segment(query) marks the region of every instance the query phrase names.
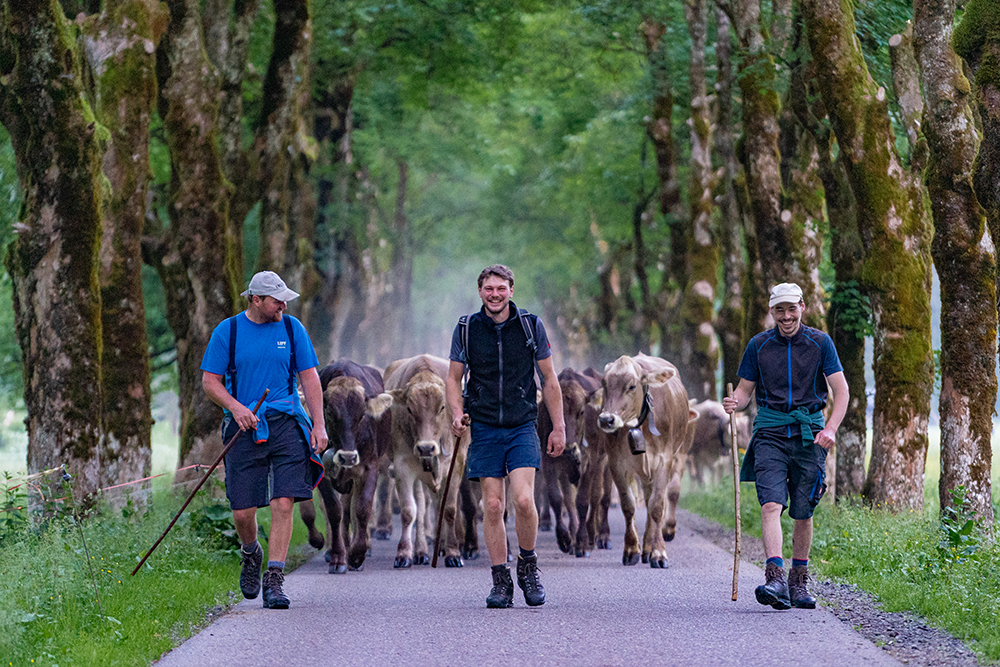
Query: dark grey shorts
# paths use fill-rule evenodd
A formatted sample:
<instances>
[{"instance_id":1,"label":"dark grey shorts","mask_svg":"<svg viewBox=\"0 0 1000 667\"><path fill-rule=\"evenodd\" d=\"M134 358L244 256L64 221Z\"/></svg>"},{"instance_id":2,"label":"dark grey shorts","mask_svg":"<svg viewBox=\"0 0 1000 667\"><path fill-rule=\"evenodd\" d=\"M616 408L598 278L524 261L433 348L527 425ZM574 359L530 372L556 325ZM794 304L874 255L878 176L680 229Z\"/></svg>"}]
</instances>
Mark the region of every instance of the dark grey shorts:
<instances>
[{"instance_id":1,"label":"dark grey shorts","mask_svg":"<svg viewBox=\"0 0 1000 667\"><path fill-rule=\"evenodd\" d=\"M226 493L232 510L266 507L272 498L292 498L296 501L312 500L313 476L310 459L310 449L295 418L283 413L267 412L269 435L267 442L258 444L253 441L253 431L241 433L225 458L225 471ZM231 420L224 428L223 438L226 443L238 430L238 425Z\"/></svg>"},{"instance_id":2,"label":"dark grey shorts","mask_svg":"<svg viewBox=\"0 0 1000 667\"><path fill-rule=\"evenodd\" d=\"M541 454L536 422L531 421L519 426L506 428L472 422L471 439L468 454L468 478L473 481L483 478L503 478L513 469L529 467L539 470L541 462Z\"/></svg>"},{"instance_id":3,"label":"dark grey shorts","mask_svg":"<svg viewBox=\"0 0 1000 667\"><path fill-rule=\"evenodd\" d=\"M803 448L801 436L796 435L791 437L774 435L761 430L753 438L754 466L758 499L761 506L768 502L778 503L787 508L792 519L809 519L826 490L825 471L826 450L814 443Z\"/></svg>"}]
</instances>

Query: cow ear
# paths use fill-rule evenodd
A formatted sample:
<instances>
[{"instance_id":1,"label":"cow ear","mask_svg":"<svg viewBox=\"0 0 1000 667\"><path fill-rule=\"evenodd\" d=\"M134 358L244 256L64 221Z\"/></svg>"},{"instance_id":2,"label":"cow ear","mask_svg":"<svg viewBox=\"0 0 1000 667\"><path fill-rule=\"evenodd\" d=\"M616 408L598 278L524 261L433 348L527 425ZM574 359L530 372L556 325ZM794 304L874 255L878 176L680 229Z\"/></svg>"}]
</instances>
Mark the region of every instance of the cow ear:
<instances>
[{"instance_id":1,"label":"cow ear","mask_svg":"<svg viewBox=\"0 0 1000 667\"><path fill-rule=\"evenodd\" d=\"M689 408L689 418L688 423L690 424L696 422L699 418L699 413L694 410Z\"/></svg>"},{"instance_id":2,"label":"cow ear","mask_svg":"<svg viewBox=\"0 0 1000 667\"><path fill-rule=\"evenodd\" d=\"M395 389L387 392L392 398L394 404L400 404L405 403L405 388Z\"/></svg>"},{"instance_id":3,"label":"cow ear","mask_svg":"<svg viewBox=\"0 0 1000 667\"><path fill-rule=\"evenodd\" d=\"M615 362L610 362L605 365L604 370L604 374L606 375L611 367L614 363Z\"/></svg>"},{"instance_id":4,"label":"cow ear","mask_svg":"<svg viewBox=\"0 0 1000 667\"><path fill-rule=\"evenodd\" d=\"M650 385L663 384L673 377L675 373L672 369L665 369L667 370L658 371L654 373L643 374L641 383L646 386Z\"/></svg>"},{"instance_id":5,"label":"cow ear","mask_svg":"<svg viewBox=\"0 0 1000 667\"><path fill-rule=\"evenodd\" d=\"M366 414L373 418L379 418L392 404L394 399L392 394L383 392L367 401L366 408Z\"/></svg>"},{"instance_id":6,"label":"cow ear","mask_svg":"<svg viewBox=\"0 0 1000 667\"><path fill-rule=\"evenodd\" d=\"M604 396L604 392L603 388L597 390L587 398L588 403L592 408L596 410L600 410L602 406Z\"/></svg>"}]
</instances>

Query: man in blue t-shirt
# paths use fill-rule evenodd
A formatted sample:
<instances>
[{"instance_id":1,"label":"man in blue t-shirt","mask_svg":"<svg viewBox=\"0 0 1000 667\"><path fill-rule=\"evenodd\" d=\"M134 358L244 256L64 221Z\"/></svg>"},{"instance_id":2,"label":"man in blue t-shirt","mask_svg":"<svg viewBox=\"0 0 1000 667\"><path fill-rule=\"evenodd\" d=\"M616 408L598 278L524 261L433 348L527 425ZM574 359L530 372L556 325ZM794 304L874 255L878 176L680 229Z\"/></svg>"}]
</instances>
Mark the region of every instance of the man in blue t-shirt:
<instances>
[{"instance_id":1,"label":"man in blue t-shirt","mask_svg":"<svg viewBox=\"0 0 1000 667\"><path fill-rule=\"evenodd\" d=\"M762 514L762 538L767 559L765 584L757 587L755 593L758 602L779 609L815 607L815 600L808 592L808 561L813 531L813 511L825 491L825 463L827 452L835 443L836 432L845 415L849 398L847 381L831 338L823 332L801 324L805 308L801 288L793 283L782 283L771 288L769 306L776 327L752 337L745 351L738 372L740 381L732 396L722 399L727 414L745 408L755 393L757 410L751 441L741 468L740 481L755 481ZM783 566L781 515L786 506L794 522L792 564L787 583ZM828 388L832 393L833 406L829 421L824 423L823 410L827 406Z\"/></svg>"},{"instance_id":2,"label":"man in blue t-shirt","mask_svg":"<svg viewBox=\"0 0 1000 667\"><path fill-rule=\"evenodd\" d=\"M224 409L223 441L240 434L225 458L226 490L242 546L241 591L248 600L256 598L261 589L262 548L257 539L256 508L269 506L272 513L267 570L263 577L263 604L264 608L287 609L290 602L283 592L283 570L292 532L294 502L312 499L312 491L322 474L322 465L317 456L327 448L328 438L323 417L323 397L317 368L319 363L307 332L299 320L284 313L288 302L298 297L274 272L265 271L255 274L243 294L249 301L246 311L220 323L213 332L201 364L204 391L211 400ZM252 409L266 390L271 390L256 416ZM295 385L301 383L308 413L303 408Z\"/></svg>"},{"instance_id":3,"label":"man in blue t-shirt","mask_svg":"<svg viewBox=\"0 0 1000 667\"><path fill-rule=\"evenodd\" d=\"M445 394L454 419L450 430L457 438L465 433L464 414L470 415L472 424L467 466L468 478L480 481L484 506L483 531L492 566L493 589L487 598L488 608L506 608L513 605L513 582L507 566L506 530L503 517L508 493L512 501L520 553L517 562L517 579L528 606L539 606L545 602L545 593L538 574L537 557L534 551L539 516L534 501L534 478L542 460L536 425L537 407L535 376L536 364L543 383L542 394L553 422L553 430L548 439L547 453L557 458L565 448L565 432L560 385L553 368L550 346L539 318L519 309L511 300L514 281L513 271L499 264L484 268L477 281L483 308L454 329ZM470 371L463 400L462 380L466 363ZM509 482L509 490L505 492L505 476Z\"/></svg>"}]
</instances>

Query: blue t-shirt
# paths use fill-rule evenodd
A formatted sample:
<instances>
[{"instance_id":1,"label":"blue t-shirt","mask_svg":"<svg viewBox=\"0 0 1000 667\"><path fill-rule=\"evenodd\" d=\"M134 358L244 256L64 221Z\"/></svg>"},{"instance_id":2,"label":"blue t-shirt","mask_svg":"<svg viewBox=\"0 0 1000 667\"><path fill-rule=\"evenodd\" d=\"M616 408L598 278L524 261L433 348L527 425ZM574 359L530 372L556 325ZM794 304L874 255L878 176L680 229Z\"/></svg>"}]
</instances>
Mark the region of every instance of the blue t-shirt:
<instances>
[{"instance_id":1,"label":"blue t-shirt","mask_svg":"<svg viewBox=\"0 0 1000 667\"><path fill-rule=\"evenodd\" d=\"M237 316L237 337L235 355L238 394L235 398L244 405L251 405L257 401L266 389L271 389L267 399L271 403L289 397L289 380L291 355L289 342L284 321L259 324L250 321L245 311ZM225 376L226 389L232 393L230 379L226 374L229 364L230 321L226 319L218 325L213 332L202 361L201 370ZM296 373L318 366L318 360L305 327L297 318L283 313L283 318L289 318L293 330ZM297 404L298 400L293 379L291 397Z\"/></svg>"},{"instance_id":2,"label":"blue t-shirt","mask_svg":"<svg viewBox=\"0 0 1000 667\"><path fill-rule=\"evenodd\" d=\"M751 339L744 353L738 372L739 377L756 383L755 391L756 403L785 413L803 406L811 413L826 407L828 393L825 377L844 370L832 340L825 332L801 324L799 330L791 339L783 337L776 328L758 334Z\"/></svg>"}]
</instances>

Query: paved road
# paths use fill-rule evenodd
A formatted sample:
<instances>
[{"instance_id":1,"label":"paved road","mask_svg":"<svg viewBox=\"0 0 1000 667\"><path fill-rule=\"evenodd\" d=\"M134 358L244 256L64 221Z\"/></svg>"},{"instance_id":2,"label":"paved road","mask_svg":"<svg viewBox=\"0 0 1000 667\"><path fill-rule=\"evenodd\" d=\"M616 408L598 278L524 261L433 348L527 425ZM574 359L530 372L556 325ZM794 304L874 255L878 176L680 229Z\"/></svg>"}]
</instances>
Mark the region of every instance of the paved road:
<instances>
[{"instance_id":1,"label":"paved road","mask_svg":"<svg viewBox=\"0 0 1000 667\"><path fill-rule=\"evenodd\" d=\"M460 569L417 567L399 572L392 569L396 540L375 542L364 571L330 576L321 554L288 576L284 587L293 604L287 611L261 609L261 600L245 601L157 663L160 667L286 665L305 666L348 665L352 667L378 666L403 662L410 665L618 666L643 664L788 666L900 665L895 660L822 609L777 611L756 604L752 589L764 580L761 569L747 562L741 563L739 601L731 602L732 556L680 525L677 538L667 546L671 566L665 570L620 565L623 525L620 513L612 510L612 551L598 551L588 560L559 553L553 532L540 533L537 550L548 602L542 607L528 608L516 588L514 609L486 610L484 601L492 584L485 555Z\"/></svg>"}]
</instances>

